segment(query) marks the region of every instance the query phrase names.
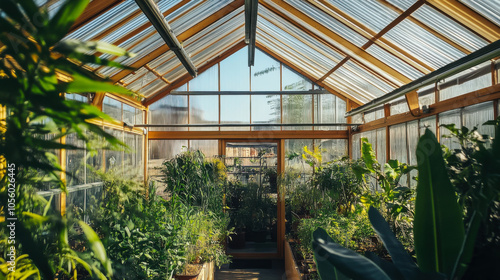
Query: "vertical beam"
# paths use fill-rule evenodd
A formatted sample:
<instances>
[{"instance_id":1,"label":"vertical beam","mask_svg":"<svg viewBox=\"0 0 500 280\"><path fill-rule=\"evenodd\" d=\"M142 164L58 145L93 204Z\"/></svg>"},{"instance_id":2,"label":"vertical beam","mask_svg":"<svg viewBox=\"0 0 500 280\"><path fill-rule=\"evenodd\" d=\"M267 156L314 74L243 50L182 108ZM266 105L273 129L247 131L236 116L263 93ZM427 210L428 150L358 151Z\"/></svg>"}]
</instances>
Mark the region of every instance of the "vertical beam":
<instances>
[{"instance_id":1,"label":"vertical beam","mask_svg":"<svg viewBox=\"0 0 500 280\"><path fill-rule=\"evenodd\" d=\"M67 180L66 176L67 164L67 153L66 149L61 149L60 151L59 158L61 170L60 175L60 179L62 182L65 188L66 186ZM61 215L64 216L66 215L66 201L67 195L65 191L62 191L60 194L59 207ZM64 136L60 138L60 144L66 145L66 136ZM65 132L64 129L63 132Z\"/></svg>"},{"instance_id":2,"label":"vertical beam","mask_svg":"<svg viewBox=\"0 0 500 280\"><path fill-rule=\"evenodd\" d=\"M278 220L279 222L277 231L278 240L277 238L278 243L277 246L279 258L284 258L285 228L285 188L281 186L281 180L279 180L278 191L278 200L277 198L278 206ZM285 171L285 139L280 139L278 145L278 168L277 172L279 177L283 175Z\"/></svg>"},{"instance_id":3,"label":"vertical beam","mask_svg":"<svg viewBox=\"0 0 500 280\"><path fill-rule=\"evenodd\" d=\"M353 149L352 140L353 142L352 135L352 127L348 127L348 155L351 160L352 158L352 147ZM352 109L352 105L350 99L347 99L346 104L346 111L350 111ZM347 116L347 121L345 121L349 124L352 123L352 118L350 115L348 118Z\"/></svg>"},{"instance_id":4,"label":"vertical beam","mask_svg":"<svg viewBox=\"0 0 500 280\"><path fill-rule=\"evenodd\" d=\"M91 104L96 107L100 110L102 111L103 109L103 102L105 95L105 93L103 92L97 92L96 91L95 96Z\"/></svg>"},{"instance_id":5,"label":"vertical beam","mask_svg":"<svg viewBox=\"0 0 500 280\"><path fill-rule=\"evenodd\" d=\"M258 0L245 0L245 41L248 45L248 65L249 67L254 65L255 53L256 31L257 26L258 4Z\"/></svg>"},{"instance_id":6,"label":"vertical beam","mask_svg":"<svg viewBox=\"0 0 500 280\"><path fill-rule=\"evenodd\" d=\"M143 153L143 157L144 163L143 161L144 171L144 183L146 187L146 194L148 195L149 188L147 184L148 184L148 171L149 151L149 136L147 132L143 137L143 146L144 150ZM148 124L148 111L148 107L146 111L145 109L145 123Z\"/></svg>"},{"instance_id":7,"label":"vertical beam","mask_svg":"<svg viewBox=\"0 0 500 280\"><path fill-rule=\"evenodd\" d=\"M387 163L390 159L390 126L386 126L385 128L386 132L386 161ZM390 116L390 104L385 104L384 107L384 117L386 121L389 116Z\"/></svg>"}]
</instances>

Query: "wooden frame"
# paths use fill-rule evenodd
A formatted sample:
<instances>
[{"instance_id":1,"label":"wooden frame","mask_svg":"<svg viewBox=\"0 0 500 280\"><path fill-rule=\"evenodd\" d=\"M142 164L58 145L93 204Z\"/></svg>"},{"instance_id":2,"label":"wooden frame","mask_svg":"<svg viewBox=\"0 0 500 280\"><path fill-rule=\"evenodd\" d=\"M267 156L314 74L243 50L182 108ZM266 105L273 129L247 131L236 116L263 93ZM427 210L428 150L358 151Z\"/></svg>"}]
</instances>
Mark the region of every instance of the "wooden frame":
<instances>
[{"instance_id":1,"label":"wooden frame","mask_svg":"<svg viewBox=\"0 0 500 280\"><path fill-rule=\"evenodd\" d=\"M252 130L254 131L149 131L148 136L150 140L193 140L214 139L225 140L229 139L253 141L260 140L285 139L348 139L348 131L346 130L321 131L317 130L312 131L308 130L281 130L259 131Z\"/></svg>"}]
</instances>

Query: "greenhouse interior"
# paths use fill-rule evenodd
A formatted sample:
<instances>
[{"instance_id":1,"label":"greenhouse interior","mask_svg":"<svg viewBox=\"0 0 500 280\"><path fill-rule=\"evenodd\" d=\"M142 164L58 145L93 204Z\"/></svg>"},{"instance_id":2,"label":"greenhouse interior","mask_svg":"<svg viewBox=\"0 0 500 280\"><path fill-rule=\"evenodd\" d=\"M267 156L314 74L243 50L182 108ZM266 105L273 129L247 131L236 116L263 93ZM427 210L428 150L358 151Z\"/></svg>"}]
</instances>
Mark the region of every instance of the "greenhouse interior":
<instances>
[{"instance_id":1,"label":"greenhouse interior","mask_svg":"<svg viewBox=\"0 0 500 280\"><path fill-rule=\"evenodd\" d=\"M0 279L376 279L500 279L500 142L495 136L500 134L500 1L494 0L1 0L0 5L0 178Z\"/></svg>"}]
</instances>

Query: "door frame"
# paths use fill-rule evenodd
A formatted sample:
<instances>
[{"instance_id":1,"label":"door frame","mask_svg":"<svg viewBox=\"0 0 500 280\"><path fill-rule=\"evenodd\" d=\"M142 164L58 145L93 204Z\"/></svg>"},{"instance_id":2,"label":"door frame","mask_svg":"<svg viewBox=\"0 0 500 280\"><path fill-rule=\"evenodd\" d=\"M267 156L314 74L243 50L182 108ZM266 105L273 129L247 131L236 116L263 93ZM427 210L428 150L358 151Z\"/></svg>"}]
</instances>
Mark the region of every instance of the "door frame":
<instances>
[{"instance_id":1,"label":"door frame","mask_svg":"<svg viewBox=\"0 0 500 280\"><path fill-rule=\"evenodd\" d=\"M280 259L284 259L285 223L285 191L278 179L277 200L277 253L232 253L231 255L236 259L260 259L265 258ZM226 156L226 143L231 142L238 142L257 143L261 142L266 143L277 143L277 170L278 178L285 172L285 157L284 159L285 152L285 139L219 139L219 156ZM227 252L227 245L226 250Z\"/></svg>"}]
</instances>

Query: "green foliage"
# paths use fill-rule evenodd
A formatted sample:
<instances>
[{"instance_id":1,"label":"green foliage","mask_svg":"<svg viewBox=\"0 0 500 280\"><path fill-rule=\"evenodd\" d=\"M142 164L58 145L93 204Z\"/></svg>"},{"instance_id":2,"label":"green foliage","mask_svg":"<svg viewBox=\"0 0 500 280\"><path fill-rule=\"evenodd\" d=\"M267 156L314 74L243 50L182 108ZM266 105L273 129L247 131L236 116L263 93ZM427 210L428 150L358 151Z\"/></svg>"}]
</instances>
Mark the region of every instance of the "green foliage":
<instances>
[{"instance_id":1,"label":"green foliage","mask_svg":"<svg viewBox=\"0 0 500 280\"><path fill-rule=\"evenodd\" d=\"M367 213L357 212L353 212L346 215L341 215L334 212L327 212L316 217L307 219L302 219L298 227L297 235L300 242L299 248L304 258L312 255L313 249L311 246L312 242L313 232L318 228L324 228L327 233L338 243L343 245L345 247L357 251L365 251L367 247L371 242L371 237L375 234L369 223Z\"/></svg>"},{"instance_id":2,"label":"green foliage","mask_svg":"<svg viewBox=\"0 0 500 280\"><path fill-rule=\"evenodd\" d=\"M489 197L484 197L480 204L473 209L469 221L465 223L462 219L463 215L458 203L457 197L446 171L446 167L439 144L435 136L428 129L419 141L417 147L419 179L417 189L414 230L418 267L414 263L411 257L407 255L402 245L391 231L389 225L375 208L370 208L369 217L372 224L392 257L393 263L387 263L370 254L365 258L335 243L322 228L314 232L313 246L320 273L325 280L328 272L339 270L346 276L358 279L461 279L465 272L472 256L477 233L479 226L479 217L484 217L494 200L498 197L500 190L486 187L481 188L482 192L491 192ZM479 147L483 155L479 163L498 164L498 158L496 153L500 147L499 141L495 139L492 144L492 148ZM493 174L499 170L486 168L486 176L491 175L493 180L498 178ZM499 131L499 122L496 122L496 130Z\"/></svg>"},{"instance_id":3,"label":"green foliage","mask_svg":"<svg viewBox=\"0 0 500 280\"><path fill-rule=\"evenodd\" d=\"M225 167L216 160L210 161L206 160L204 154L199 151L188 151L178 155L174 158L163 163L162 171L165 176L166 189L174 199L188 205L199 207L204 211L211 211L219 214L222 210L221 202L223 198L223 186L225 178Z\"/></svg>"},{"instance_id":4,"label":"green foliage","mask_svg":"<svg viewBox=\"0 0 500 280\"><path fill-rule=\"evenodd\" d=\"M353 164L353 170L359 180L367 181L373 180L379 185L378 189L374 186L363 193L361 200L367 207L372 206L381 210L393 229L399 237L404 239L407 244L412 244L411 227L414 213L413 204L415 197L415 190L409 187L401 185L400 181L403 176L407 176L408 173L416 167L401 163L397 160L390 160L384 164L384 169L378 162L371 145L366 138L362 138L362 155L360 160Z\"/></svg>"},{"instance_id":5,"label":"green foliage","mask_svg":"<svg viewBox=\"0 0 500 280\"><path fill-rule=\"evenodd\" d=\"M5 119L1 119L0 138L0 157L4 166L15 164L10 178L6 169L0 170L3 176L0 191L0 208L7 209L7 184L15 176L16 184L16 240L15 247L18 261L30 268L18 271L24 273L16 276L25 277L36 274L46 279L54 279L55 274L77 277L76 267L82 267L93 277L105 278L102 272L95 266L88 264L93 261L88 253L78 253L72 250L68 240L69 222L53 211L44 211L43 215L31 213L36 207L48 209L42 200L35 195L32 187L42 181L53 181L65 192L65 182L59 179L61 169L52 150L78 148L58 141L70 133L76 133L79 139L87 140L87 132L102 136L105 141L115 146L124 145L99 126L86 122L91 119L100 118L110 120L110 118L91 105L64 99L64 92L80 93L101 91L105 89L110 92L133 94L126 89L106 83L101 79L80 67L81 63L90 62L118 67L121 65L97 59L93 56L85 54L86 50L78 47L85 44L74 42L60 42L89 3L85 0L68 0L63 2L57 12L51 18L45 8L40 9L33 0L20 1L6 0L0 2L0 43L0 104L6 107L8 113ZM91 237L94 253L100 256L100 261L107 262L106 256L97 247L94 232L83 225L87 237ZM107 275L112 275L108 264L103 269ZM115 52L120 49L107 46L107 50ZM3 231L6 227L2 221L2 237L5 238ZM2 264L7 257L2 254ZM35 265L39 272L33 273Z\"/></svg>"}]
</instances>

